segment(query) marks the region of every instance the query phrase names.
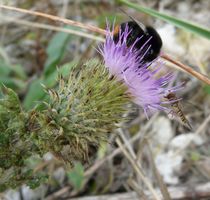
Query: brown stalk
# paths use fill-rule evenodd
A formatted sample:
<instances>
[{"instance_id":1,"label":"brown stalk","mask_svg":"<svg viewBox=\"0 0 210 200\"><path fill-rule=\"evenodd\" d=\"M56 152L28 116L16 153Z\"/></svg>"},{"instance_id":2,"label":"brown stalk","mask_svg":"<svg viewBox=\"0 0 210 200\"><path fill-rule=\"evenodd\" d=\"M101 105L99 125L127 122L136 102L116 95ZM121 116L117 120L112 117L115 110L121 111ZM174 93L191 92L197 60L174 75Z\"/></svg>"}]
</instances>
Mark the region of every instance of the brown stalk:
<instances>
[{"instance_id":1,"label":"brown stalk","mask_svg":"<svg viewBox=\"0 0 210 200\"><path fill-rule=\"evenodd\" d=\"M210 80L207 76L196 71L190 67L181 63L181 62L175 60L168 55L166 54L162 54L161 57L162 58L174 64L180 68L184 71L200 80L209 85L210 85Z\"/></svg>"},{"instance_id":2,"label":"brown stalk","mask_svg":"<svg viewBox=\"0 0 210 200\"><path fill-rule=\"evenodd\" d=\"M43 29L55 31L67 33L74 35L75 35L91 39L95 41L105 42L104 38L94 35L89 34L91 33L87 33L80 31L58 27L46 24L37 23L35 22L31 22L24 20L19 19L12 17L8 17L0 14L0 18L1 18L6 21L10 22L14 22L21 25L30 26L30 27Z\"/></svg>"},{"instance_id":3,"label":"brown stalk","mask_svg":"<svg viewBox=\"0 0 210 200\"><path fill-rule=\"evenodd\" d=\"M48 14L43 13L41 12L28 10L20 8L13 7L4 5L0 5L0 8L5 8L3 9L11 10L23 13L27 13L28 14L42 17L47 18L51 20L64 23L70 25L78 27L94 32L101 34L106 35L106 31L105 30L91 25L87 25L80 22L78 22L71 20Z\"/></svg>"}]
</instances>

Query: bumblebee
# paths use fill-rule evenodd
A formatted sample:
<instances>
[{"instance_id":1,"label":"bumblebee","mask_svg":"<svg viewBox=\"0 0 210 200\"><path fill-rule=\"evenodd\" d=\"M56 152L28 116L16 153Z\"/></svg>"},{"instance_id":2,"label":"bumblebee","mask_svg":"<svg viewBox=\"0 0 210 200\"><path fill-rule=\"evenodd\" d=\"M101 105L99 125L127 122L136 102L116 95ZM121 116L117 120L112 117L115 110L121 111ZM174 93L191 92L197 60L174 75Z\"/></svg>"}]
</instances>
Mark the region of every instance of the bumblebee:
<instances>
[{"instance_id":1,"label":"bumblebee","mask_svg":"<svg viewBox=\"0 0 210 200\"><path fill-rule=\"evenodd\" d=\"M115 27L113 37L116 44L119 40L119 35L121 31L122 34L125 30L126 26L128 26L129 36L128 34L127 42L127 46L129 47L135 43L133 42L136 42L134 46L138 50L144 47L141 52L142 54L142 51L145 51L145 56L144 54L143 61L146 62L150 62L157 58L160 52L162 45L162 40L160 36L154 28L150 26L145 26L134 20L126 22L125 22ZM137 38L142 38L140 39L139 39L136 43Z\"/></svg>"}]
</instances>

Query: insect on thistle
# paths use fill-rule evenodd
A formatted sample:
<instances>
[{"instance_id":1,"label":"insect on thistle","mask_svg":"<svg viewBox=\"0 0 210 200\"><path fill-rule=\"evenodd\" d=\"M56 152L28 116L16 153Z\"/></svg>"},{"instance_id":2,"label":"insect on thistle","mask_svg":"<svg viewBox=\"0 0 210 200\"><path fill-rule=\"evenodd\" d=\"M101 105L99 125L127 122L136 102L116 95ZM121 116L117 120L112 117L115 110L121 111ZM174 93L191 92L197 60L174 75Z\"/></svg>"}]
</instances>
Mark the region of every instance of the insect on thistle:
<instances>
[{"instance_id":1,"label":"insect on thistle","mask_svg":"<svg viewBox=\"0 0 210 200\"><path fill-rule=\"evenodd\" d=\"M157 58L160 52L162 45L162 40L160 36L156 30L151 26L145 26L141 23L129 16L132 20L127 22L121 23L122 24L116 26L114 30L114 41L117 43L119 40L119 35L125 32L126 26L128 26L129 34L128 38L126 42L128 47L132 46L134 43L134 48L138 50L143 49L145 50L145 53L143 59L144 62L150 62Z\"/></svg>"},{"instance_id":2,"label":"insect on thistle","mask_svg":"<svg viewBox=\"0 0 210 200\"><path fill-rule=\"evenodd\" d=\"M189 129L192 130L192 127L190 123L185 116L181 108L180 107L180 101L177 97L175 93L171 92L169 93L164 97L170 102L171 102L170 105L171 109L172 109L170 113L173 114L175 114L180 120L183 124L185 126Z\"/></svg>"}]
</instances>

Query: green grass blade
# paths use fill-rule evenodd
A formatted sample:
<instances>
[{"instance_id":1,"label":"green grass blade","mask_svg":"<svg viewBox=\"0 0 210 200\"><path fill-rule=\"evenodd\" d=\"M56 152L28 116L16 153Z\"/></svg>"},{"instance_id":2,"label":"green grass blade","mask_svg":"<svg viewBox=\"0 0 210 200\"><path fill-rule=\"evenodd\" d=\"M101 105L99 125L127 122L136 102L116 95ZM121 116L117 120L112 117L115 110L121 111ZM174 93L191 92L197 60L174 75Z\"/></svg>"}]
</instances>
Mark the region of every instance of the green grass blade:
<instances>
[{"instance_id":1,"label":"green grass blade","mask_svg":"<svg viewBox=\"0 0 210 200\"><path fill-rule=\"evenodd\" d=\"M178 27L186 30L198 35L206 38L210 40L210 30L206 28L200 26L191 22L186 21L178 19L178 18L167 15L154 10L149 8L144 7L134 3L132 3L126 0L118 0L118 2L120 2L128 6L129 7L133 8L136 10L152 16L160 19L170 23Z\"/></svg>"},{"instance_id":2,"label":"green grass blade","mask_svg":"<svg viewBox=\"0 0 210 200\"><path fill-rule=\"evenodd\" d=\"M47 53L48 57L45 64L44 69L44 75L47 76L54 72L56 69L56 67L60 62L65 53L66 47L71 36L69 34L61 32L57 32L59 33L56 33L49 43L47 50Z\"/></svg>"}]
</instances>

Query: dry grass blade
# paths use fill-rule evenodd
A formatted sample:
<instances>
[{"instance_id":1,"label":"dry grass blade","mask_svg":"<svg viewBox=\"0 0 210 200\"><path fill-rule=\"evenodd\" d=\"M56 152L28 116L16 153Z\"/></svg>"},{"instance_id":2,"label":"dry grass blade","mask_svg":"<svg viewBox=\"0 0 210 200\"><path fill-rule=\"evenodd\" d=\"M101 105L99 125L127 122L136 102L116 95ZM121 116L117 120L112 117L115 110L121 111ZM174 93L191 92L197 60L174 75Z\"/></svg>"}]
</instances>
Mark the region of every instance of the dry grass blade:
<instances>
[{"instance_id":1,"label":"dry grass blade","mask_svg":"<svg viewBox=\"0 0 210 200\"><path fill-rule=\"evenodd\" d=\"M210 195L210 182L207 182L207 183L196 185L193 186L193 193L192 191L192 187L187 187L183 186L179 187L170 187L169 190L172 199L181 200L186 200L186 199L190 200L208 199L209 199ZM106 199L111 200L137 200L139 199L136 193L137 192L127 192L129 193L124 193L108 195L94 196L87 197L73 198L69 198L69 200L108 200ZM146 191L147 199L151 199L150 193Z\"/></svg>"},{"instance_id":2,"label":"dry grass blade","mask_svg":"<svg viewBox=\"0 0 210 200\"><path fill-rule=\"evenodd\" d=\"M203 130L204 132L205 128L210 121L210 114L197 129L194 134L196 135L197 134L201 134L202 132ZM183 154L183 152L187 149L184 148L182 149L178 149L176 152L177 156L179 154Z\"/></svg>"},{"instance_id":3,"label":"dry grass blade","mask_svg":"<svg viewBox=\"0 0 210 200\"><path fill-rule=\"evenodd\" d=\"M162 178L159 173L155 165L152 153L150 148L149 147L148 140L146 140L146 143L149 150L150 158L152 166L153 171L157 180L159 186L163 196L165 200L169 200L171 199L169 193L165 184L162 179ZM126 138L124 134L122 129L119 129L119 134L126 146L131 155L131 157L135 160L137 160L137 157L131 145ZM136 185L133 181L129 181L129 183L134 189L138 189L136 187ZM140 167L137 162L136 165ZM138 190L135 190L137 193L138 195Z\"/></svg>"},{"instance_id":4,"label":"dry grass blade","mask_svg":"<svg viewBox=\"0 0 210 200\"><path fill-rule=\"evenodd\" d=\"M145 195L144 192L140 187L139 189L138 185L134 180L130 179L129 178L128 183L132 189L136 192L140 199L141 198L143 200L148 200L147 195L146 197L146 193Z\"/></svg>"},{"instance_id":5,"label":"dry grass blade","mask_svg":"<svg viewBox=\"0 0 210 200\"><path fill-rule=\"evenodd\" d=\"M171 200L170 194L169 193L167 187L164 182L156 167L153 156L149 143L148 139L147 141L146 139L148 151L150 158L151 163L153 171L154 174L158 183L159 187L164 199L167 200Z\"/></svg>"},{"instance_id":6,"label":"dry grass blade","mask_svg":"<svg viewBox=\"0 0 210 200\"><path fill-rule=\"evenodd\" d=\"M136 154L133 149L133 148L126 137L125 136L122 129L120 127L119 132L119 134L123 141L126 147L130 153L133 159L136 159Z\"/></svg>"},{"instance_id":7,"label":"dry grass blade","mask_svg":"<svg viewBox=\"0 0 210 200\"><path fill-rule=\"evenodd\" d=\"M70 25L78 27L94 32L99 33L105 35L106 33L106 31L97 27L90 25L83 24L83 23L71 20L48 14L42 13L43 12L32 11L20 8L13 7L4 5L0 5L0 8L2 8L6 9L23 13L26 13L31 15L43 17L51 20L64 23Z\"/></svg>"},{"instance_id":8,"label":"dry grass blade","mask_svg":"<svg viewBox=\"0 0 210 200\"><path fill-rule=\"evenodd\" d=\"M144 175L141 170L136 164L135 162L124 147L120 140L117 137L116 141L119 146L126 157L131 164L133 168L139 176L141 179L145 184L153 196L155 200L159 200L161 199L160 197L152 186L150 182Z\"/></svg>"},{"instance_id":9,"label":"dry grass blade","mask_svg":"<svg viewBox=\"0 0 210 200\"><path fill-rule=\"evenodd\" d=\"M210 114L203 122L196 131L195 134L200 134L205 128L210 121Z\"/></svg>"},{"instance_id":10,"label":"dry grass blade","mask_svg":"<svg viewBox=\"0 0 210 200\"><path fill-rule=\"evenodd\" d=\"M111 159L115 156L119 154L120 152L121 154L121 150L122 149L119 148L115 149L112 153L108 155L104 158L100 160L99 160L85 172L85 176L89 176L95 172L98 168L104 164L104 162L105 162ZM153 123L157 118L158 114L156 112L156 114L152 116L152 117L147 123L144 127L142 131L141 131L130 139L130 140L127 142L132 143L136 141L140 138L142 137L142 139L149 128L150 128Z\"/></svg>"},{"instance_id":11,"label":"dry grass blade","mask_svg":"<svg viewBox=\"0 0 210 200\"><path fill-rule=\"evenodd\" d=\"M67 187L64 187L60 190L48 196L45 200L54 200L59 198L63 195L69 192L70 189L69 186L65 186Z\"/></svg>"},{"instance_id":12,"label":"dry grass blade","mask_svg":"<svg viewBox=\"0 0 210 200\"><path fill-rule=\"evenodd\" d=\"M15 23L23 25L28 26L35 28L37 28L49 30L61 32L63 32L75 35L87 38L99 41L104 42L104 39L100 37L92 35L88 33L85 33L81 31L77 31L75 30L69 29L58 27L57 27L50 25L33 22L30 22L28 21L15 18L4 16L1 15L0 17L4 20L13 23Z\"/></svg>"}]
</instances>

